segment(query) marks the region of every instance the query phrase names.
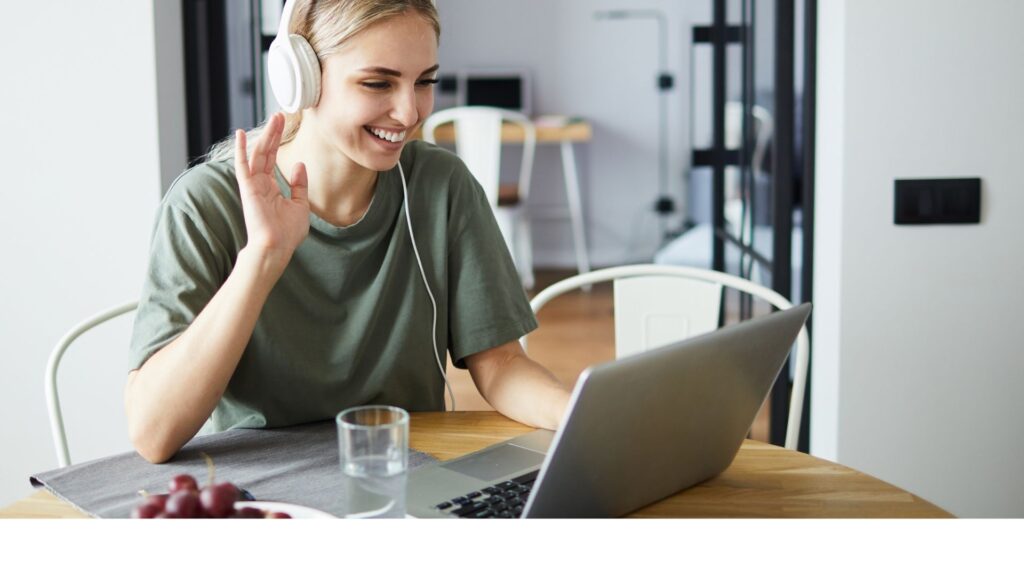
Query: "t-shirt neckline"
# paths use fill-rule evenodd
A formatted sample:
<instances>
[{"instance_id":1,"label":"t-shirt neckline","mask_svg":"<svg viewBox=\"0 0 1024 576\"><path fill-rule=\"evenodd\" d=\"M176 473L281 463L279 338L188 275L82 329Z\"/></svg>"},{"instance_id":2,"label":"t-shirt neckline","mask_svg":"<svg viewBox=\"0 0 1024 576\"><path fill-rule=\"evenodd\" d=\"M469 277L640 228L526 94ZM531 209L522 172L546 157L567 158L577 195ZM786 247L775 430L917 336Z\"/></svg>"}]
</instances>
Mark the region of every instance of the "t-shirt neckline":
<instances>
[{"instance_id":1,"label":"t-shirt neckline","mask_svg":"<svg viewBox=\"0 0 1024 576\"><path fill-rule=\"evenodd\" d=\"M311 229L325 236L333 238L355 239L373 235L380 230L392 204L389 192L389 180L394 169L386 171L378 172L378 176L369 205L360 219L347 226L338 226L327 221L311 211L309 219ZM291 189L279 167L275 166L275 174L284 197L291 197Z\"/></svg>"}]
</instances>

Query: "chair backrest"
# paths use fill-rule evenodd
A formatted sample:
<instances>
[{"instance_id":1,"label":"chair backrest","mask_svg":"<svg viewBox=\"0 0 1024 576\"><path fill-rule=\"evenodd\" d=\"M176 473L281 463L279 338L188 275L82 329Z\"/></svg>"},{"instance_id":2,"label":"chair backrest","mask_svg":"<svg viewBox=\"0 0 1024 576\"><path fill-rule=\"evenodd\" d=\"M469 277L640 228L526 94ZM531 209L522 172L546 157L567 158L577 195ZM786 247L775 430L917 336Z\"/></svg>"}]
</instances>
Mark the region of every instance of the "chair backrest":
<instances>
[{"instance_id":1,"label":"chair backrest","mask_svg":"<svg viewBox=\"0 0 1024 576\"><path fill-rule=\"evenodd\" d=\"M110 320L133 311L137 308L137 301L131 301L109 309L87 319L74 327L60 339L49 356L45 374L44 385L50 424L59 465L63 467L68 466L71 462L62 412L57 387L57 377L61 361L65 353L72 343L85 333Z\"/></svg>"},{"instance_id":2,"label":"chair backrest","mask_svg":"<svg viewBox=\"0 0 1024 576\"><path fill-rule=\"evenodd\" d=\"M614 306L616 357L620 358L715 330L718 326L723 289L720 284L672 276L647 276L643 277L626 277L614 279Z\"/></svg>"},{"instance_id":3,"label":"chair backrest","mask_svg":"<svg viewBox=\"0 0 1024 576\"><path fill-rule=\"evenodd\" d=\"M535 313L554 298L570 291L606 281L614 281L614 307L617 358L717 329L723 288L728 287L758 297L780 310L791 308L793 303L771 289L735 276L707 269L662 265L633 265L603 269L574 276L556 283L538 293L530 302ZM804 327L798 336L794 361L795 369L785 444L787 449L797 449L809 358L809 338ZM526 341L524 337L521 341L525 349Z\"/></svg>"},{"instance_id":4,"label":"chair backrest","mask_svg":"<svg viewBox=\"0 0 1024 576\"><path fill-rule=\"evenodd\" d=\"M497 207L500 182L500 169L502 138L502 123L507 122L516 124L524 131L523 152L518 183L519 201L525 201L529 194L536 143L536 130L534 124L524 114L499 108L482 106L465 106L441 110L433 114L424 122L423 137L426 142L435 143L435 129L442 124L452 123L455 130L455 151L482 186L492 206Z\"/></svg>"}]
</instances>

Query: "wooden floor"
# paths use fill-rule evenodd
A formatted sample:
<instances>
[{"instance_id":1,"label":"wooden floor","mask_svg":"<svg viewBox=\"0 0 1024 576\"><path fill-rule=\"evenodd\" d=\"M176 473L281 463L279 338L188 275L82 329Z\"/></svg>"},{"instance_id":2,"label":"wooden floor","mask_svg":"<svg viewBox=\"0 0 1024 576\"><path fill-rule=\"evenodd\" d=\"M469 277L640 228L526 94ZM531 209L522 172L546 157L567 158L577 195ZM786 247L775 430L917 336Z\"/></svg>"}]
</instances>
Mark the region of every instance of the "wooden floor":
<instances>
[{"instance_id":1,"label":"wooden floor","mask_svg":"<svg viewBox=\"0 0 1024 576\"><path fill-rule=\"evenodd\" d=\"M555 299L545 306L538 315L539 328L528 336L527 342L529 355L552 372L562 382L575 383L580 373L589 365L615 359L612 284L607 282L593 287L590 292L576 291ZM493 410L477 392L468 371L454 368L449 361L447 372L458 410ZM575 271L537 271L536 276L537 288L529 293L530 297L555 282L572 275ZM767 442L769 426L767 410L763 408L752 428L751 438Z\"/></svg>"}]
</instances>

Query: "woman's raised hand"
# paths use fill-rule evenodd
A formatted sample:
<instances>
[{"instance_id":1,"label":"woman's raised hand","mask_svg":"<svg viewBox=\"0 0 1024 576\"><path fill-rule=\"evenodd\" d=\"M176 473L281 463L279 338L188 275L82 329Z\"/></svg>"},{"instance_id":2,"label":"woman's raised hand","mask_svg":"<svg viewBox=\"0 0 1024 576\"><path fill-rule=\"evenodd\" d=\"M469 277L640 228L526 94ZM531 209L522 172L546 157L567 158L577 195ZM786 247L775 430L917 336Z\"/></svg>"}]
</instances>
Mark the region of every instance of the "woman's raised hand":
<instances>
[{"instance_id":1,"label":"woman's raised hand","mask_svg":"<svg viewBox=\"0 0 1024 576\"><path fill-rule=\"evenodd\" d=\"M251 155L247 155L246 134L243 130L236 131L235 165L248 239L248 247L284 257L284 262L290 260L291 255L308 234L309 226L309 210L307 174L303 163L296 164L289 179L291 198L287 198L282 195L275 176L276 157L284 127L284 116L278 113L271 117L254 145Z\"/></svg>"}]
</instances>

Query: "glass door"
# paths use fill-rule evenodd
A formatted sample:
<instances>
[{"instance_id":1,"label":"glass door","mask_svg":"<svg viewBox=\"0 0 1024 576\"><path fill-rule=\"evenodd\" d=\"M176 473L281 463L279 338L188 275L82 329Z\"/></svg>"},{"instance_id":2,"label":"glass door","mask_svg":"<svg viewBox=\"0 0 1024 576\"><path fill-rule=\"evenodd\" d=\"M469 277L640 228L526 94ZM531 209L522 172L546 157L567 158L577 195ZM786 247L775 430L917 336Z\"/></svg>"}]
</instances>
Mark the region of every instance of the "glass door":
<instances>
[{"instance_id":1,"label":"glass door","mask_svg":"<svg viewBox=\"0 0 1024 576\"><path fill-rule=\"evenodd\" d=\"M768 286L795 303L810 300L811 259L813 182L813 59L816 0L711 0L711 18L708 24L693 27L692 125L696 131L705 126L704 134L694 133L693 167L709 180L712 268ZM766 439L776 444L784 443L792 382L790 369L785 369L777 381L762 421L766 421ZM722 323L740 321L768 311L768 306L727 290ZM808 417L805 407L800 446L806 450Z\"/></svg>"}]
</instances>

